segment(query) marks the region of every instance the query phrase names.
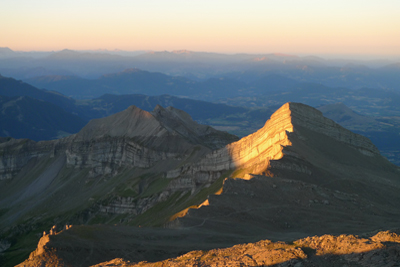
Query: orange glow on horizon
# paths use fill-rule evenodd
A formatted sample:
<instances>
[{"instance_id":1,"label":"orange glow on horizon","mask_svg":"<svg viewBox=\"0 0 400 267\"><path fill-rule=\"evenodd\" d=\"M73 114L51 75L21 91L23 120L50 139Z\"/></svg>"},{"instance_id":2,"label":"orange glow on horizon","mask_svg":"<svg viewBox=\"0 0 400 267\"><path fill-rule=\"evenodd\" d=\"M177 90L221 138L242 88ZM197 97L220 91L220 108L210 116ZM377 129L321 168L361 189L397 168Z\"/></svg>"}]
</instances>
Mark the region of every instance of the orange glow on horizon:
<instances>
[{"instance_id":1,"label":"orange glow on horizon","mask_svg":"<svg viewBox=\"0 0 400 267\"><path fill-rule=\"evenodd\" d=\"M275 2L257 0L247 3L236 1L219 0L210 4L195 0L191 1L173 0L167 3L159 0L154 0L150 3L118 0L112 3L100 2L95 5L89 0L72 0L67 3L58 3L54 1L42 0L31 2L24 0L17 0L10 3L0 3L0 9L4 11L0 19L0 25L3 25L0 40L0 47L8 47L17 51L55 51L64 49L81 50L106 49L110 50L119 49L129 51L140 50L169 51L183 48L194 51L229 53L344 54L395 55L400 56L400 18L398 14L400 2L392 0L385 1L361 0L349 1L339 0L328 4L317 1L307 0L301 2L286 0Z\"/></svg>"}]
</instances>

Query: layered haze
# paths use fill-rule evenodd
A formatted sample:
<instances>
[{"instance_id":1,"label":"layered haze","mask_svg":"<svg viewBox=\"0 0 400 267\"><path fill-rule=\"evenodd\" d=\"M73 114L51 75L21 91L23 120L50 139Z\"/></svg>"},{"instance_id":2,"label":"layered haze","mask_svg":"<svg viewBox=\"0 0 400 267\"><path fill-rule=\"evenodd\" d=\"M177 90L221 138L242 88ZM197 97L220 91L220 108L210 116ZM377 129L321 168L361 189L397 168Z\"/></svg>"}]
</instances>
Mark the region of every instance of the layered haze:
<instances>
[{"instance_id":1,"label":"layered haze","mask_svg":"<svg viewBox=\"0 0 400 267\"><path fill-rule=\"evenodd\" d=\"M79 1L75 0L66 2L43 0L37 1L17 0L0 3L2 32L0 46L7 46L14 50L25 51L35 50L40 51L60 50L66 48L77 50L97 49L148 50L172 50L185 48L194 51L204 51L230 53L267 53L274 52L304 54L325 54L362 56L366 57L383 56L400 56L400 37L398 31L400 24L398 13L400 3L394 0L382 1L369 0L365 1L316 1L312 0L300 1L285 0L281 1L268 1L254 0L249 2L239 1L191 1L175 0L166 2L161 0L147 1Z\"/></svg>"}]
</instances>

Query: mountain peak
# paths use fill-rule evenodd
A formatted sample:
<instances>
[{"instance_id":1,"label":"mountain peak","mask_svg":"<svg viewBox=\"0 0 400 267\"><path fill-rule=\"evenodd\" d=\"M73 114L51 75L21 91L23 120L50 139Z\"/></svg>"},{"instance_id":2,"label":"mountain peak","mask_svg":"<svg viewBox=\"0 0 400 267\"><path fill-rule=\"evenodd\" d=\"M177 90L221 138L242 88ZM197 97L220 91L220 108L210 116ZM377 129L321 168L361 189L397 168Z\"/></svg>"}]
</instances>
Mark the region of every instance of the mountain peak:
<instances>
[{"instance_id":1,"label":"mountain peak","mask_svg":"<svg viewBox=\"0 0 400 267\"><path fill-rule=\"evenodd\" d=\"M308 175L311 173L310 167L307 167L309 163L303 164L297 163L292 166L285 166L283 158L292 157L296 158L296 161L311 157L308 155L334 154L334 157L345 157L340 155L341 153L349 155L352 154L360 156L363 155L369 158L380 155L379 151L368 138L354 133L342 127L333 121L323 116L320 111L312 107L299 103L294 103L290 102L285 104L276 111L260 130L254 133L226 146L218 151L209 155L195 166L194 169L202 169L202 171L216 171L221 172L231 169L242 170L234 177L243 178L249 177L248 174L265 174L271 176L275 176L273 169L282 169L295 171ZM336 145L332 151L325 151L322 148L326 143L335 143ZM311 148L309 152L304 151Z\"/></svg>"},{"instance_id":2,"label":"mountain peak","mask_svg":"<svg viewBox=\"0 0 400 267\"><path fill-rule=\"evenodd\" d=\"M6 55L12 54L16 53L15 52L9 48L7 47L0 47L0 55L3 54L8 54Z\"/></svg>"},{"instance_id":3,"label":"mountain peak","mask_svg":"<svg viewBox=\"0 0 400 267\"><path fill-rule=\"evenodd\" d=\"M125 70L121 72L124 73L133 73L143 71L137 68L127 68L129 69L125 69Z\"/></svg>"},{"instance_id":4,"label":"mountain peak","mask_svg":"<svg viewBox=\"0 0 400 267\"><path fill-rule=\"evenodd\" d=\"M173 50L172 53L177 54L191 54L192 52L188 50L184 49L180 50Z\"/></svg>"},{"instance_id":5,"label":"mountain peak","mask_svg":"<svg viewBox=\"0 0 400 267\"><path fill-rule=\"evenodd\" d=\"M161 125L150 113L132 105L125 110L107 117L98 119L91 120L77 135L79 137L85 139L91 139L106 136L116 137L117 136L124 137L147 136L156 135L161 129Z\"/></svg>"},{"instance_id":6,"label":"mountain peak","mask_svg":"<svg viewBox=\"0 0 400 267\"><path fill-rule=\"evenodd\" d=\"M361 202L368 203L373 199L380 202L384 199L389 211L398 205L399 168L380 155L378 151L369 139L351 132L325 117L316 109L300 103L286 103L276 111L260 130L211 154L186 169L182 168L188 175L182 178L199 176L204 173L228 173L224 177L233 179L225 179L219 195L209 195L207 207L190 210L184 217L177 219L181 227L201 227L208 230L219 224L221 231L225 226L240 225L245 229L254 229L254 225L267 228L267 234L275 233L279 227L275 222L280 221L284 226L277 232L284 233L292 231L291 234L306 231L315 233L316 229L324 232L337 231L339 225L348 231L350 226L355 231L360 231L360 227L367 219L375 228L382 220L374 220L371 212L360 211L360 207L365 207L371 204L360 205ZM344 213L349 215L351 221L345 222ZM358 204L348 210L350 202ZM167 177L174 178L172 170ZM287 222L295 226L288 229ZM332 211L344 210L333 215ZM232 228L234 233L239 228ZM298 217L292 216L298 212ZM397 213L393 218L399 218ZM338 221L336 216L342 216ZM247 221L242 218L252 218ZM353 215L359 217L354 220ZM317 229L323 225L323 229ZM334 208L325 207L329 205Z\"/></svg>"},{"instance_id":7,"label":"mountain peak","mask_svg":"<svg viewBox=\"0 0 400 267\"><path fill-rule=\"evenodd\" d=\"M165 111L165 108L163 107L159 104L157 104L153 110L152 113L155 114L160 113Z\"/></svg>"},{"instance_id":8,"label":"mountain peak","mask_svg":"<svg viewBox=\"0 0 400 267\"><path fill-rule=\"evenodd\" d=\"M107 117L98 119L91 120L76 136L77 139L89 140L106 137L124 137L140 139L142 142L151 141L155 136L159 139L166 138L171 135L180 138L181 143L187 142L193 145L200 144L213 149L220 148L227 144L228 140L236 141L238 137L218 131L209 126L199 124L191 119L189 114L181 110L171 107L164 108L158 104L151 113L132 105L125 110Z\"/></svg>"},{"instance_id":9,"label":"mountain peak","mask_svg":"<svg viewBox=\"0 0 400 267\"><path fill-rule=\"evenodd\" d=\"M73 50L65 49L51 54L47 57L50 59L62 59L74 57L81 55L82 53Z\"/></svg>"}]
</instances>

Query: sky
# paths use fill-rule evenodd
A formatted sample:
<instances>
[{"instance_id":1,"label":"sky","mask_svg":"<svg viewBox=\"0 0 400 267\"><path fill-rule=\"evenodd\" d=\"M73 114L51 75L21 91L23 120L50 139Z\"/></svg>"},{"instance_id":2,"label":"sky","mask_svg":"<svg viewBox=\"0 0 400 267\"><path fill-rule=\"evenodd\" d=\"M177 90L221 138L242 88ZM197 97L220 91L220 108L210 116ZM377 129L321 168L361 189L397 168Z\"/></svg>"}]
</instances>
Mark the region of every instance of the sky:
<instances>
[{"instance_id":1,"label":"sky","mask_svg":"<svg viewBox=\"0 0 400 267\"><path fill-rule=\"evenodd\" d=\"M8 47L15 51L55 51L68 48L74 50L105 49L170 51L184 49L195 51L202 51L228 53L267 53L355 55L369 55L400 56L400 0L394 0L266 0L230 0L82 0L59 1L55 0L0 0L0 47Z\"/></svg>"}]
</instances>

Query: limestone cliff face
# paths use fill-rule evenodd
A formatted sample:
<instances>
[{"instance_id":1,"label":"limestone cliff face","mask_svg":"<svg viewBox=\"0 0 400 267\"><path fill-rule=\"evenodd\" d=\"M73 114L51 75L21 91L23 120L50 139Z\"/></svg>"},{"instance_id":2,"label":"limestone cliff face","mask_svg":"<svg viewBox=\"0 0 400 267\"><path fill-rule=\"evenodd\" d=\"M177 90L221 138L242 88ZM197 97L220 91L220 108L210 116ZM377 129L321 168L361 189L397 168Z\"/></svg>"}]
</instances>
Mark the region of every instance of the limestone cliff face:
<instances>
[{"instance_id":1,"label":"limestone cliff face","mask_svg":"<svg viewBox=\"0 0 400 267\"><path fill-rule=\"evenodd\" d=\"M236 142L230 144L225 147L205 155L203 159L197 163L183 166L178 169L172 170L167 173L167 178L178 178L170 185L182 188L193 188L198 184L211 183L221 175L228 170L243 169L243 171L238 173L234 173L234 177L247 178L251 178L251 174L265 174L273 177L273 169L285 169L301 173L311 174L311 170L302 161L303 157L289 148L293 145L290 133L297 135L299 138L303 138L296 128L304 128L330 137L359 151L365 155L369 156L380 155L378 150L368 138L354 133L342 127L333 121L324 117L320 111L304 104L296 103L287 103L277 110L260 130ZM296 159L291 161L280 161L283 157Z\"/></svg>"},{"instance_id":2,"label":"limestone cliff face","mask_svg":"<svg viewBox=\"0 0 400 267\"><path fill-rule=\"evenodd\" d=\"M275 161L281 159L284 155L297 156L284 148L293 145L288 134L298 126L326 135L351 146L368 156L379 155L377 148L366 138L348 131L331 120L323 117L321 112L311 107L296 103L287 103L277 110L260 130L236 142L226 145L227 140L234 140L231 136L224 135L207 126L197 124L184 112L171 108L165 109L159 106L151 113L139 109L133 106L124 111L106 118L93 120L77 134L67 138L60 142L66 147L67 165L76 168L91 168L90 176L113 174L119 166L133 166L143 168L148 168L161 161L168 159L175 159L180 160L191 153L195 144L201 144L205 147L214 148L223 147L212 151L203 150L201 154L207 154L195 164L187 164L177 169L171 170L167 173L166 178L180 178L172 183L170 187L181 188L192 188L197 184L211 183L225 171L241 168L252 174L259 174L268 171L272 164L278 167L283 165ZM57 142L53 141L35 143L31 141L18 141L14 140L0 144L4 155L0 164L1 179L12 178L30 159L53 153ZM291 169L303 172L308 172L306 167L293 165Z\"/></svg>"},{"instance_id":3,"label":"limestone cliff face","mask_svg":"<svg viewBox=\"0 0 400 267\"><path fill-rule=\"evenodd\" d=\"M161 161L168 159L182 160L193 152L204 154L210 152L212 148L219 148L237 139L235 136L218 131L206 125L200 125L195 122L184 112L170 107L165 109L158 105L151 114L132 105L126 110L105 118L92 120L77 134L59 140L36 142L29 140L2 139L0 143L0 150L2 154L0 165L0 180L13 178L31 159L39 159L45 156L52 157L56 152L65 153L67 166L79 169L90 168L90 176L116 174L118 168L122 166L144 168L148 168Z\"/></svg>"},{"instance_id":4,"label":"limestone cliff face","mask_svg":"<svg viewBox=\"0 0 400 267\"><path fill-rule=\"evenodd\" d=\"M25 139L11 139L5 140L0 144L1 161L0 159L0 180L4 180L13 178L30 160L36 158L40 158L44 156L52 156L54 152L58 146L59 142L46 141L36 142L31 140Z\"/></svg>"},{"instance_id":5,"label":"limestone cliff face","mask_svg":"<svg viewBox=\"0 0 400 267\"><path fill-rule=\"evenodd\" d=\"M293 126L290 119L290 113L287 109L281 108L277 111L276 111L266 123L264 127L259 130L255 133L243 138L236 142L232 143L221 149L213 151L213 152L205 156L205 158L198 163L191 166L186 166L182 168L191 168L194 172L199 171L223 171L240 167L260 164L265 167L267 166L269 160L274 159L278 159L282 157L282 146L286 146L291 144L287 137L286 131L291 132L293 131ZM169 177L173 177L179 174L181 172L176 170L169 172Z\"/></svg>"},{"instance_id":6,"label":"limestone cliff face","mask_svg":"<svg viewBox=\"0 0 400 267\"><path fill-rule=\"evenodd\" d=\"M177 152L184 153L191 147L185 140L181 140L181 147L175 149L175 147L165 147L162 141L170 135L169 131L153 116L149 113L133 106L126 110L105 118L92 120L81 131L71 138L72 141L66 151L67 159L67 165L77 168L91 168L90 176L109 174L116 174L117 168L123 166L129 166L143 168L148 168L158 161L177 156Z\"/></svg>"},{"instance_id":7,"label":"limestone cliff face","mask_svg":"<svg viewBox=\"0 0 400 267\"><path fill-rule=\"evenodd\" d=\"M183 156L178 153L150 149L147 147L139 144L130 138L122 137L118 138L108 137L99 138L90 140L75 141L70 144L66 151L67 161L67 165L76 168L91 168L90 175L92 177L107 174L111 174L115 175L118 168L122 166L144 168L148 168L152 166L156 163L171 158L178 158Z\"/></svg>"},{"instance_id":8,"label":"limestone cliff face","mask_svg":"<svg viewBox=\"0 0 400 267\"><path fill-rule=\"evenodd\" d=\"M0 165L0 179L9 179L17 174L30 160L45 157L51 157L56 153L65 153L66 167L78 169L89 169L89 177L108 175L115 176L121 167L134 168L151 168L159 163L170 161L176 162L156 171L163 173L165 177L171 180L164 194L170 194L177 191L189 191L193 193L198 189L211 184L219 178L232 172L234 177L249 178L256 174L274 175L274 170L282 169L310 175L312 171L301 155L291 148L293 134L303 138L296 128L304 128L328 136L357 150L368 156L380 155L377 148L366 138L349 131L323 116L321 112L311 107L297 103L287 103L277 110L259 131L227 145L234 137L193 121L188 114L170 107L165 109L158 106L150 113L132 106L124 111L106 118L93 120L77 134L57 141L37 142L26 140L6 140L0 145L3 155ZM124 205L127 200L121 199L113 209L103 208L101 210L114 210L118 213L136 213L144 207L134 207L135 211L127 209ZM146 204L147 208L164 199L161 193Z\"/></svg>"},{"instance_id":9,"label":"limestone cliff face","mask_svg":"<svg viewBox=\"0 0 400 267\"><path fill-rule=\"evenodd\" d=\"M158 105L151 114L132 105L126 110L103 119L91 120L79 133L72 137L72 141L66 152L68 165L77 168L92 168L90 175L94 176L114 173L117 167L126 166L144 168L149 168L158 162L170 159L182 160L195 151L202 154L210 152L210 148L221 147L231 140L235 140L233 136L218 131L208 126L200 125L193 121L187 113L170 107L165 109Z\"/></svg>"}]
</instances>

